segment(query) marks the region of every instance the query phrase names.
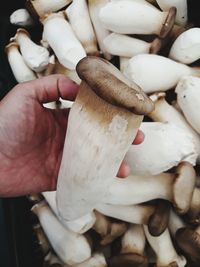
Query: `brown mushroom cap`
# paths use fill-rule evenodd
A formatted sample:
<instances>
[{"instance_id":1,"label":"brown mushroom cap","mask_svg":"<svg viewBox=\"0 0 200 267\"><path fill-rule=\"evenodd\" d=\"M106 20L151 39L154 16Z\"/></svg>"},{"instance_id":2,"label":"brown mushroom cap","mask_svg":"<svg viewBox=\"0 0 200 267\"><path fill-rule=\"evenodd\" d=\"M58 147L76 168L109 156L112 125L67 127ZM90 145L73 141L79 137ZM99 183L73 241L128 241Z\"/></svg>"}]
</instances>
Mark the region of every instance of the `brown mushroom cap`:
<instances>
[{"instance_id":1,"label":"brown mushroom cap","mask_svg":"<svg viewBox=\"0 0 200 267\"><path fill-rule=\"evenodd\" d=\"M177 11L176 7L171 7L168 12L167 18L166 18L165 22L164 22L159 35L160 38L166 38L171 31L173 27L175 22L176 12Z\"/></svg>"},{"instance_id":2,"label":"brown mushroom cap","mask_svg":"<svg viewBox=\"0 0 200 267\"><path fill-rule=\"evenodd\" d=\"M85 81L94 92L99 96L111 104L127 109L136 114L141 115L145 115L149 113L153 110L154 106L153 102L150 99L141 89L139 86L134 83L129 81L116 67L106 60L101 58L92 56L88 56L80 60L77 65L76 70L80 78Z\"/></svg>"},{"instance_id":3,"label":"brown mushroom cap","mask_svg":"<svg viewBox=\"0 0 200 267\"><path fill-rule=\"evenodd\" d=\"M190 163L186 162L181 162L176 169L177 177L175 180L173 188L173 193L174 205L176 209L180 214L184 214L185 213L189 210L195 185L196 175L195 171L193 167Z\"/></svg>"},{"instance_id":4,"label":"brown mushroom cap","mask_svg":"<svg viewBox=\"0 0 200 267\"><path fill-rule=\"evenodd\" d=\"M153 236L158 236L162 234L166 229L168 226L170 211L171 205L169 201L158 199L160 200L157 200L155 211L150 217L148 223L148 227L149 233Z\"/></svg>"},{"instance_id":5,"label":"brown mushroom cap","mask_svg":"<svg viewBox=\"0 0 200 267\"><path fill-rule=\"evenodd\" d=\"M180 228L176 233L176 240L179 246L190 259L194 262L199 264L200 262L200 235L193 229L186 227L182 228Z\"/></svg>"}]
</instances>

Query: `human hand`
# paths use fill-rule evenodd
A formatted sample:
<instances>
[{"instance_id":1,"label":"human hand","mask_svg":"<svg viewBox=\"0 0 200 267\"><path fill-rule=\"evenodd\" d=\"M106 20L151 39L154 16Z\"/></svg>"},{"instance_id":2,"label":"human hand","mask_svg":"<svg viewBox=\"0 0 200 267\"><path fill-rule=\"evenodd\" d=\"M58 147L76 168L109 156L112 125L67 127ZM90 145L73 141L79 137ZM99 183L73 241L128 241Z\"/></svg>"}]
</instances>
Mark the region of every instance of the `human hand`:
<instances>
[{"instance_id":1,"label":"human hand","mask_svg":"<svg viewBox=\"0 0 200 267\"><path fill-rule=\"evenodd\" d=\"M63 75L53 75L46 77L20 84L13 88L3 99L0 103L0 197L9 197L18 196L47 191L55 190L61 161L67 124L67 120L69 109L58 109L54 110L43 107L44 103L55 101L61 98L68 100L74 100L78 91L78 86ZM129 174L127 165L123 163L120 168L118 175L123 177ZM143 138L143 134L139 131L134 143L140 143Z\"/></svg>"}]
</instances>

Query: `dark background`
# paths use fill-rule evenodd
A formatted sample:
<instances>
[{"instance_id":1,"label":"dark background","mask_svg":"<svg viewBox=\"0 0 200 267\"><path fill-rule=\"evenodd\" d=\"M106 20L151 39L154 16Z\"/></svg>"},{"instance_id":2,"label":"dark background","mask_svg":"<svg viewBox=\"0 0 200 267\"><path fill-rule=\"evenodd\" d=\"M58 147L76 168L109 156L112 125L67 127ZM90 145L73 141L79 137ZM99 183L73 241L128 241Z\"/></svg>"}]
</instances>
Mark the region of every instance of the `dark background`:
<instances>
[{"instance_id":1,"label":"dark background","mask_svg":"<svg viewBox=\"0 0 200 267\"><path fill-rule=\"evenodd\" d=\"M21 197L15 198L0 199L0 267L42 267L42 258L39 250L38 249L37 241L33 234L32 227L32 220L30 212L31 205L26 197ZM2 99L16 83L16 81L12 74L11 70L7 61L7 58L4 52L4 47L8 44L9 38L15 35L17 27L10 24L9 17L12 12L19 8L25 8L25 0L5 0L2 4L0 11L0 99ZM200 14L199 1L195 0L188 0L189 12L189 21L193 23L196 27L200 26ZM31 36L36 38L41 35L41 28L37 27L31 31Z\"/></svg>"}]
</instances>

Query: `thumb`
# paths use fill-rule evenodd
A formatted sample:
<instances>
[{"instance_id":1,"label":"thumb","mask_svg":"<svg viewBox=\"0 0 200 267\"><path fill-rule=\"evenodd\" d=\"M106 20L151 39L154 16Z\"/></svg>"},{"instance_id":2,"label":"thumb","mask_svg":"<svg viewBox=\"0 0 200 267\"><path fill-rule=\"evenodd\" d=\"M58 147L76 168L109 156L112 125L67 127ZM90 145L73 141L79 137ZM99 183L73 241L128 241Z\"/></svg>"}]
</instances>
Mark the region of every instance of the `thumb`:
<instances>
[{"instance_id":1,"label":"thumb","mask_svg":"<svg viewBox=\"0 0 200 267\"><path fill-rule=\"evenodd\" d=\"M74 82L65 76L63 75L57 74L55 75L51 75L40 78L20 84L20 86L24 88L28 94L30 96L37 100L41 104L59 100L60 97L67 100L74 100L78 92L79 86Z\"/></svg>"}]
</instances>

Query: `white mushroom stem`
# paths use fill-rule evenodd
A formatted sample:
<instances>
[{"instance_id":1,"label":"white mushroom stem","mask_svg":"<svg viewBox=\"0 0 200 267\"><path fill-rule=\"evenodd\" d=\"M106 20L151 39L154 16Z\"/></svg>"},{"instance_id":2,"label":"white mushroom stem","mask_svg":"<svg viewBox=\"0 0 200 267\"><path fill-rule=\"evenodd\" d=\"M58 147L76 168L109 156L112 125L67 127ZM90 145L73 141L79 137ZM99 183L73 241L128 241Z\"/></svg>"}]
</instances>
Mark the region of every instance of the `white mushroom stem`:
<instances>
[{"instance_id":1,"label":"white mushroom stem","mask_svg":"<svg viewBox=\"0 0 200 267\"><path fill-rule=\"evenodd\" d=\"M195 165L198 156L192 135L185 131L180 127L172 123L154 122L142 122L140 129L145 133L145 138L143 142L138 146L132 145L129 149L125 156L125 162L131 167L131 172L135 175L155 175L164 172L177 165L183 160Z\"/></svg>"},{"instance_id":2,"label":"white mushroom stem","mask_svg":"<svg viewBox=\"0 0 200 267\"><path fill-rule=\"evenodd\" d=\"M168 33L169 29L173 26L174 22L175 15L175 11L171 12L174 14L170 15L169 21L168 22L169 13L167 12L163 12L148 3L144 1L120 0L122 1L114 1L108 2L105 6L101 8L99 15L101 21L104 27L109 30L117 33L128 34L156 34L162 36L160 37L165 37ZM163 27L167 26L167 30ZM168 21L167 25L166 24L167 20Z\"/></svg>"},{"instance_id":3,"label":"white mushroom stem","mask_svg":"<svg viewBox=\"0 0 200 267\"><path fill-rule=\"evenodd\" d=\"M126 222L138 224L148 224L149 219L152 214L153 214L155 210L155 206L147 205L118 205L102 204L98 204L100 205L96 206L96 210L105 215L108 216L118 219L119 219Z\"/></svg>"},{"instance_id":4,"label":"white mushroom stem","mask_svg":"<svg viewBox=\"0 0 200 267\"><path fill-rule=\"evenodd\" d=\"M44 28L44 38L49 44L51 48L52 48L60 63L71 70L74 70L79 60L86 56L85 50L84 49L80 42L75 35L70 25L64 17L65 16L61 13L55 13L50 15L42 21Z\"/></svg>"},{"instance_id":5,"label":"white mushroom stem","mask_svg":"<svg viewBox=\"0 0 200 267\"><path fill-rule=\"evenodd\" d=\"M175 91L177 94L177 101L185 117L191 126L200 134L200 118L198 112L200 104L200 93L199 89L200 85L200 78L195 77L191 76L187 76L182 78L177 85Z\"/></svg>"},{"instance_id":6,"label":"white mushroom stem","mask_svg":"<svg viewBox=\"0 0 200 267\"><path fill-rule=\"evenodd\" d=\"M200 76L200 72L199 68L191 67L177 62L163 56L150 54L142 54L134 56L130 59L128 64L124 72L125 76L134 81L143 89L145 93L150 93L164 91L168 90L175 87L179 81L183 76L188 75Z\"/></svg>"},{"instance_id":7,"label":"white mushroom stem","mask_svg":"<svg viewBox=\"0 0 200 267\"><path fill-rule=\"evenodd\" d=\"M111 219L96 211L95 212L96 220L94 226L93 224L93 228L101 237L101 245L106 245L112 243L115 239L123 234L127 229L127 224L123 222L119 221L120 222L114 221L114 223Z\"/></svg>"},{"instance_id":8,"label":"white mushroom stem","mask_svg":"<svg viewBox=\"0 0 200 267\"><path fill-rule=\"evenodd\" d=\"M72 221L68 221L68 222L64 220L59 216L57 207L56 202L56 191L50 191L48 192L43 192L42 194L51 208L52 210L63 225L68 229L76 233L82 234L89 230L94 224L96 220L96 217L94 213L93 212L86 215L76 220Z\"/></svg>"},{"instance_id":9,"label":"white mushroom stem","mask_svg":"<svg viewBox=\"0 0 200 267\"><path fill-rule=\"evenodd\" d=\"M61 9L68 5L73 0L55 0L51 1L47 0L29 0L26 2L26 6L29 11L32 15L37 17L42 18L46 15L52 13Z\"/></svg>"},{"instance_id":10,"label":"white mushroom stem","mask_svg":"<svg viewBox=\"0 0 200 267\"><path fill-rule=\"evenodd\" d=\"M130 205L142 203L150 200L157 199L164 199L172 202L177 209L182 213L186 213L190 206L195 185L195 181L196 175L194 168L189 163L183 162L177 167L176 173L163 173L159 175L155 176L130 176L125 179L120 179L114 178L107 191L104 198L102 200L103 203L117 205ZM181 195L184 191L184 197ZM185 187L187 183L187 190Z\"/></svg>"},{"instance_id":11,"label":"white mushroom stem","mask_svg":"<svg viewBox=\"0 0 200 267\"><path fill-rule=\"evenodd\" d=\"M144 225L144 229L146 237L150 245L156 254L157 258L156 266L159 267L161 266L164 267L174 266L175 262L176 263L178 267L184 267L186 264L186 260L183 256L179 256L175 250L168 230L167 228L160 236L156 237L152 236L149 232L147 227L145 226Z\"/></svg>"},{"instance_id":12,"label":"white mushroom stem","mask_svg":"<svg viewBox=\"0 0 200 267\"><path fill-rule=\"evenodd\" d=\"M56 253L64 263L71 265L76 264L88 259L91 255L91 249L87 240L83 235L77 234L68 230L61 224L57 218L52 212L45 201L42 201L32 207L32 211L37 215L41 225L51 245Z\"/></svg>"},{"instance_id":13,"label":"white mushroom stem","mask_svg":"<svg viewBox=\"0 0 200 267\"><path fill-rule=\"evenodd\" d=\"M16 25L22 27L29 27L35 25L35 23L29 12L28 13L27 9L21 8L22 9L18 9L13 12L10 16L10 22L11 24Z\"/></svg>"},{"instance_id":14,"label":"white mushroom stem","mask_svg":"<svg viewBox=\"0 0 200 267\"><path fill-rule=\"evenodd\" d=\"M6 46L6 48L7 58L14 76L17 82L20 83L27 81L33 80L37 78L35 74L26 64L20 52L19 51L18 44L14 42L13 42Z\"/></svg>"},{"instance_id":15,"label":"white mushroom stem","mask_svg":"<svg viewBox=\"0 0 200 267\"><path fill-rule=\"evenodd\" d=\"M107 52L113 55L121 56L126 57L132 57L138 54L145 53L150 53L159 51L160 47L161 47L161 43L160 39L156 38L155 40L151 42L147 42L137 38L132 37L122 34L114 33L110 33L103 41L104 45Z\"/></svg>"},{"instance_id":16,"label":"white mushroom stem","mask_svg":"<svg viewBox=\"0 0 200 267\"><path fill-rule=\"evenodd\" d=\"M143 118L141 114L148 113L153 107L149 99L135 84L131 84L128 79L123 76L120 71L107 61L96 57L87 57L80 61L77 67L77 71L82 80L78 95L70 111L66 136L62 160L58 178L57 193L57 202L60 215L67 221L76 219L89 213L93 210L96 205L100 202L106 191L108 186L117 173L120 165L133 139L137 132ZM133 114L130 110L135 112ZM76 137L78 133L79 138Z\"/></svg>"},{"instance_id":17,"label":"white mushroom stem","mask_svg":"<svg viewBox=\"0 0 200 267\"><path fill-rule=\"evenodd\" d=\"M99 12L102 7L107 3L110 1L108 0L88 0L88 5L90 17L93 25L98 43L100 50L103 54L106 59L109 60L113 57L108 53L106 51L103 41L108 34L109 36L110 31L109 31L103 27L101 22L99 18Z\"/></svg>"},{"instance_id":18,"label":"white mushroom stem","mask_svg":"<svg viewBox=\"0 0 200 267\"><path fill-rule=\"evenodd\" d=\"M144 233L144 231L142 225L132 224L131 224L126 232L123 236L121 242L122 247L120 252L121 254L134 253L141 255L144 255L145 252L146 240Z\"/></svg>"},{"instance_id":19,"label":"white mushroom stem","mask_svg":"<svg viewBox=\"0 0 200 267\"><path fill-rule=\"evenodd\" d=\"M156 0L158 4L163 11L168 11L172 6L176 7L177 12L176 15L175 21L178 25L185 26L187 23L188 18L187 9L187 0Z\"/></svg>"},{"instance_id":20,"label":"white mushroom stem","mask_svg":"<svg viewBox=\"0 0 200 267\"><path fill-rule=\"evenodd\" d=\"M19 28L14 38L19 45L19 48L24 59L26 63L32 70L36 72L40 72L44 71L47 67L49 63L49 52L45 47L38 45L31 40L29 34L26 30Z\"/></svg>"},{"instance_id":21,"label":"white mushroom stem","mask_svg":"<svg viewBox=\"0 0 200 267\"><path fill-rule=\"evenodd\" d=\"M66 9L66 11L67 17L72 27L72 28L80 42L81 42L88 56L89 55L98 55L97 41L91 21L87 4L86 0L73 0L72 4Z\"/></svg>"},{"instance_id":22,"label":"white mushroom stem","mask_svg":"<svg viewBox=\"0 0 200 267\"><path fill-rule=\"evenodd\" d=\"M169 230L172 236L175 237L175 235L178 229L182 228L186 226L185 222L181 219L181 217L176 214L178 213L175 213L171 208L170 212L169 223L168 228L169 226Z\"/></svg>"},{"instance_id":23,"label":"white mushroom stem","mask_svg":"<svg viewBox=\"0 0 200 267\"><path fill-rule=\"evenodd\" d=\"M184 116L165 100L165 93L157 93L150 96L150 97L154 102L155 106L154 111L147 115L152 119L152 120L160 122L167 122L172 123L179 127L183 129L185 133L188 133L188 135L192 135L193 140L198 154L198 162L200 159L200 138L196 131L192 128L186 120Z\"/></svg>"},{"instance_id":24,"label":"white mushroom stem","mask_svg":"<svg viewBox=\"0 0 200 267\"><path fill-rule=\"evenodd\" d=\"M41 249L44 256L47 255L48 255L49 251L51 250L51 246L47 238L47 236L46 236L42 227L38 222L36 225L33 225L34 234L36 235L38 246L39 244L40 249Z\"/></svg>"},{"instance_id":25,"label":"white mushroom stem","mask_svg":"<svg viewBox=\"0 0 200 267\"><path fill-rule=\"evenodd\" d=\"M200 51L199 53L200 47L200 28L192 28L188 30L187 30L180 34L176 40L174 42L170 50L169 54L169 58L185 64L190 64L194 62L200 58Z\"/></svg>"},{"instance_id":26,"label":"white mushroom stem","mask_svg":"<svg viewBox=\"0 0 200 267\"><path fill-rule=\"evenodd\" d=\"M126 69L126 67L128 63L130 58L126 57L119 57L119 62L120 60L119 64L120 62L120 70L123 74L125 67Z\"/></svg>"}]
</instances>

